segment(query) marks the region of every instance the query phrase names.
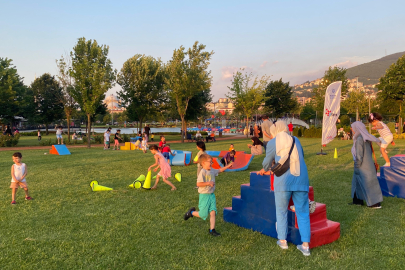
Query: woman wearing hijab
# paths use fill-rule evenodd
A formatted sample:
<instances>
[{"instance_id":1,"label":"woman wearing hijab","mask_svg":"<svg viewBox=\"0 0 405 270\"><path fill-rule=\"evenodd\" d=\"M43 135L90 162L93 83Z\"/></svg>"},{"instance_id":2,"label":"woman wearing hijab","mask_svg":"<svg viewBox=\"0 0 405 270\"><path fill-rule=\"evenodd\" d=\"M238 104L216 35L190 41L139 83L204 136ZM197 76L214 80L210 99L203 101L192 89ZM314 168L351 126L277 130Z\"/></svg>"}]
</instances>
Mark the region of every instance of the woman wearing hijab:
<instances>
[{"instance_id":1,"label":"woman wearing hijab","mask_svg":"<svg viewBox=\"0 0 405 270\"><path fill-rule=\"evenodd\" d=\"M288 249L287 241L288 229L288 221L287 219L289 202L291 197L293 199L299 230L303 244L296 247L306 256L310 255L309 245L311 232L310 231L309 206L308 196L309 188L309 182L307 168L304 159L303 149L298 138L294 137L295 144L290 157L290 168L282 175L278 177L274 174L274 185L277 225L277 229L278 239L277 244L283 249ZM275 123L274 127L270 129L271 134L274 138L267 143L266 157L263 162L263 169L257 174L268 174L273 160L282 164L286 161L293 142L293 137L287 134L288 129L286 124L282 121Z\"/></svg>"},{"instance_id":2,"label":"woman wearing hijab","mask_svg":"<svg viewBox=\"0 0 405 270\"><path fill-rule=\"evenodd\" d=\"M352 186L351 197L352 195L354 205L363 205L365 200L368 207L375 208L381 208L381 202L383 201L381 189L377 178L375 166L372 156L371 142L380 143L379 139L368 133L367 129L363 123L358 121L351 124L353 135L353 146L351 151L353 156L354 164L354 172L352 182Z\"/></svg>"},{"instance_id":3,"label":"woman wearing hijab","mask_svg":"<svg viewBox=\"0 0 405 270\"><path fill-rule=\"evenodd\" d=\"M254 155L261 155L263 152L262 148L263 144L257 137L251 137L252 143L253 143L252 145L250 144L246 145L251 149L251 154Z\"/></svg>"}]
</instances>

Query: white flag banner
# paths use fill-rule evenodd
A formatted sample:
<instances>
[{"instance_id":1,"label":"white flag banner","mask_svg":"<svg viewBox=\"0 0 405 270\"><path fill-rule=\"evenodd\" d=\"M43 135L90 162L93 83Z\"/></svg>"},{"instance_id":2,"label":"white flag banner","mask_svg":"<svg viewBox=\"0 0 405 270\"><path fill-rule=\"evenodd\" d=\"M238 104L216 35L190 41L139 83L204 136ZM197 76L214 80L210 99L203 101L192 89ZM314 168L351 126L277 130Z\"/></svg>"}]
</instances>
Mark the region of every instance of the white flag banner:
<instances>
[{"instance_id":1,"label":"white flag banner","mask_svg":"<svg viewBox=\"0 0 405 270\"><path fill-rule=\"evenodd\" d=\"M337 133L336 122L339 117L340 113L340 107L341 91L342 81L338 81L330 84L327 88L325 94L325 99L323 116L322 139L322 145L326 145L336 137Z\"/></svg>"}]
</instances>

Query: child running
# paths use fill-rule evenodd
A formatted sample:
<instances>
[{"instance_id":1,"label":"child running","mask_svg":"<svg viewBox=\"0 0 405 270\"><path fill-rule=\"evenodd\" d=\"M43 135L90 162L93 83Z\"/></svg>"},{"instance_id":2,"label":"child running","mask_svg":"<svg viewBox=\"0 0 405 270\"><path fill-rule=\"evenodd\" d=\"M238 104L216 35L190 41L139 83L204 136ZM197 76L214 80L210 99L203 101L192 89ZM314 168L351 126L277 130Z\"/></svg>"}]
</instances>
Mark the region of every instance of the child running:
<instances>
[{"instance_id":1,"label":"child running","mask_svg":"<svg viewBox=\"0 0 405 270\"><path fill-rule=\"evenodd\" d=\"M199 151L196 156L196 160L198 160L193 162L193 163L197 164L197 177L198 177L202 168L201 163L200 165L199 161L198 161L202 154L205 154L206 148L205 143L202 141L196 142L197 148Z\"/></svg>"},{"instance_id":2,"label":"child running","mask_svg":"<svg viewBox=\"0 0 405 270\"><path fill-rule=\"evenodd\" d=\"M220 169L219 170L211 168L212 158L210 155L204 153L200 155L199 162L202 167L202 169L197 179L197 183L199 195L199 211L197 212L195 207L190 208L186 214L184 215L184 219L187 220L191 217L200 217L205 221L209 214L210 218L210 226L209 233L213 236L221 236L215 229L215 220L217 211L216 204L216 198L214 193L215 189L215 177L221 172L222 172L233 165L230 162L227 166Z\"/></svg>"},{"instance_id":3,"label":"child running","mask_svg":"<svg viewBox=\"0 0 405 270\"><path fill-rule=\"evenodd\" d=\"M158 146L156 145L150 145L149 149L154 156L155 160L155 163L148 168L149 172L153 167L158 166L154 169L155 173L160 167L160 170L158 174L157 173L156 181L152 189L156 189L160 178L161 176L165 183L172 187L172 191L176 190L176 187L168 180L167 179L171 177L171 168L168 162L158 150Z\"/></svg>"},{"instance_id":4,"label":"child running","mask_svg":"<svg viewBox=\"0 0 405 270\"><path fill-rule=\"evenodd\" d=\"M16 204L15 197L16 192L19 187L24 189L25 193L25 200L31 200L33 199L29 196L27 183L25 178L27 174L27 167L25 163L21 163L22 158L22 154L19 152L15 152L17 153L14 153L12 158L14 163L11 168L11 174L12 178L10 187L12 190L12 200L11 204Z\"/></svg>"},{"instance_id":5,"label":"child running","mask_svg":"<svg viewBox=\"0 0 405 270\"><path fill-rule=\"evenodd\" d=\"M373 124L372 125L372 130L377 130L380 135L379 140L381 141L380 150L383 157L385 161L386 162L384 166L390 166L390 162L386 149L389 143L390 144L395 145L395 143L393 140L393 135L387 125L382 122L382 116L378 113L371 113L368 118L369 123Z\"/></svg>"},{"instance_id":6,"label":"child running","mask_svg":"<svg viewBox=\"0 0 405 270\"><path fill-rule=\"evenodd\" d=\"M230 162L234 162L235 157L234 157L236 153L235 150L231 150L231 151L226 153L221 160L221 163L225 166L227 166Z\"/></svg>"},{"instance_id":7,"label":"child running","mask_svg":"<svg viewBox=\"0 0 405 270\"><path fill-rule=\"evenodd\" d=\"M122 139L119 135L120 135L120 131L122 130L118 129L115 134L114 137L114 145L113 149L114 151L116 147L116 150L119 150L119 140L123 140Z\"/></svg>"}]
</instances>

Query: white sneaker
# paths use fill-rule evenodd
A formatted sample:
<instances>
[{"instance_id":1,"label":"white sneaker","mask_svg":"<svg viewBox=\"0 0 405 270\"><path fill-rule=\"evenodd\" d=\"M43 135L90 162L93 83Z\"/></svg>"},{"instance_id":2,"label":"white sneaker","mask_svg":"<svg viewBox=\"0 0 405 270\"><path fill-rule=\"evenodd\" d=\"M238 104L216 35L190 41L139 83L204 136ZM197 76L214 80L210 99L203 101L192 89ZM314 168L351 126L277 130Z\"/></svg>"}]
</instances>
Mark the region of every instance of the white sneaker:
<instances>
[{"instance_id":1,"label":"white sneaker","mask_svg":"<svg viewBox=\"0 0 405 270\"><path fill-rule=\"evenodd\" d=\"M309 204L309 208L310 214L314 213L316 209L316 202L314 201L310 201Z\"/></svg>"},{"instance_id":2,"label":"white sneaker","mask_svg":"<svg viewBox=\"0 0 405 270\"><path fill-rule=\"evenodd\" d=\"M277 244L280 248L286 250L284 249L288 249L288 245L286 241L285 242L281 242L279 239L277 242Z\"/></svg>"},{"instance_id":3,"label":"white sneaker","mask_svg":"<svg viewBox=\"0 0 405 270\"><path fill-rule=\"evenodd\" d=\"M301 245L297 245L297 249L301 251L302 252L304 256L310 256L310 252L309 247L304 247Z\"/></svg>"}]
</instances>

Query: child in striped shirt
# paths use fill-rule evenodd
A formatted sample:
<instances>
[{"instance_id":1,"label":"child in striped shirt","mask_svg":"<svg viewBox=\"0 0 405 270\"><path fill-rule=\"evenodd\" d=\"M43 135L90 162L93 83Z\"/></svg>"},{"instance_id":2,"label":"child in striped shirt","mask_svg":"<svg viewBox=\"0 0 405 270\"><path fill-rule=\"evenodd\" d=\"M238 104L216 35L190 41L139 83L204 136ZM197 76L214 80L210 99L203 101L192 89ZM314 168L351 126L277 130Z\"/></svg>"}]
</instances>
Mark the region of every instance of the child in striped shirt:
<instances>
[{"instance_id":1,"label":"child in striped shirt","mask_svg":"<svg viewBox=\"0 0 405 270\"><path fill-rule=\"evenodd\" d=\"M381 141L380 150L384 159L387 163L383 166L390 166L390 162L386 149L387 148L389 144L395 145L394 141L393 140L393 135L387 125L382 122L382 116L378 113L371 113L368 118L369 123L373 124L372 125L372 130L377 130L380 136L379 139Z\"/></svg>"}]
</instances>

